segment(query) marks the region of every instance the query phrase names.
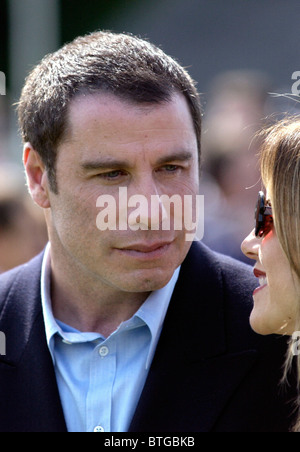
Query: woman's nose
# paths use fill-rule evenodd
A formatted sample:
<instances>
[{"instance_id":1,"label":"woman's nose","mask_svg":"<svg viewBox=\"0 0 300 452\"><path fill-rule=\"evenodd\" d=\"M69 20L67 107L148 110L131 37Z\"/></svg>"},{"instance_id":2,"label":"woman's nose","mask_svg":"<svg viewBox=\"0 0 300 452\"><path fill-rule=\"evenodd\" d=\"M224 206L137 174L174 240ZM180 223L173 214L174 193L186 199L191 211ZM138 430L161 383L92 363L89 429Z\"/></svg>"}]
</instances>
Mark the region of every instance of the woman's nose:
<instances>
[{"instance_id":1,"label":"woman's nose","mask_svg":"<svg viewBox=\"0 0 300 452\"><path fill-rule=\"evenodd\" d=\"M259 255L260 239L256 237L254 232L254 228L249 235L245 238L241 245L241 249L244 255L248 258L257 260Z\"/></svg>"}]
</instances>

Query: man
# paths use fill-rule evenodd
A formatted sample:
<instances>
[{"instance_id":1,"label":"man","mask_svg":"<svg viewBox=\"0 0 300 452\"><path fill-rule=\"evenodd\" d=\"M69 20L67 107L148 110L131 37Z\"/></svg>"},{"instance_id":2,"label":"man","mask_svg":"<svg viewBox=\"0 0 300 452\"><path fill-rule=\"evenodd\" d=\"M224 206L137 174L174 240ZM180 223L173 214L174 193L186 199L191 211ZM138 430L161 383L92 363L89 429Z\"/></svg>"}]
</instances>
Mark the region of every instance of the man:
<instances>
[{"instance_id":1,"label":"man","mask_svg":"<svg viewBox=\"0 0 300 452\"><path fill-rule=\"evenodd\" d=\"M41 62L28 77L19 102L19 117L24 143L24 161L29 189L34 201L44 209L49 235L49 244L44 253L26 265L0 276L0 330L5 333L7 350L0 363L0 431L155 431L287 431L290 423L290 394L282 395L278 387L286 344L280 339L258 337L252 332L248 322L251 294L255 284L249 268L228 258L216 255L199 243L187 240L186 216L188 211L183 205L176 211L175 202L167 208L164 199L194 200L198 193L201 115L198 96L193 82L184 69L159 49L144 40L124 34L98 32L78 38ZM125 206L119 190L129 199ZM110 199L115 202L114 209L108 206ZM170 227L162 227L167 217ZM181 226L176 222L181 215Z\"/></svg>"}]
</instances>

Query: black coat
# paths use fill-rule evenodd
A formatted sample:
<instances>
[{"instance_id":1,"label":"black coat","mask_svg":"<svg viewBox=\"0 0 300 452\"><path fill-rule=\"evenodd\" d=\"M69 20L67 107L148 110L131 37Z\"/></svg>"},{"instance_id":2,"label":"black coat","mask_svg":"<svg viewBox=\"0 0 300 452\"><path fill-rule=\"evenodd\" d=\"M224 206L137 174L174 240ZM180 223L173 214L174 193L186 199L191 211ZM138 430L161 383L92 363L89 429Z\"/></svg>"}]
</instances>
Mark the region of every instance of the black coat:
<instances>
[{"instance_id":1,"label":"black coat","mask_svg":"<svg viewBox=\"0 0 300 452\"><path fill-rule=\"evenodd\" d=\"M130 428L131 432L183 432L230 431L235 432L288 431L291 420L293 388L283 391L279 387L286 348L285 338L274 336L263 337L252 332L249 323L249 316L252 306L252 292L257 283L249 267L231 259L214 253L200 243L194 243L182 267L171 301L151 368ZM42 254L27 264L0 276L0 331L6 334L6 356L0 356L0 432L54 432L67 431L51 358L47 345L41 305L40 284Z\"/></svg>"}]
</instances>

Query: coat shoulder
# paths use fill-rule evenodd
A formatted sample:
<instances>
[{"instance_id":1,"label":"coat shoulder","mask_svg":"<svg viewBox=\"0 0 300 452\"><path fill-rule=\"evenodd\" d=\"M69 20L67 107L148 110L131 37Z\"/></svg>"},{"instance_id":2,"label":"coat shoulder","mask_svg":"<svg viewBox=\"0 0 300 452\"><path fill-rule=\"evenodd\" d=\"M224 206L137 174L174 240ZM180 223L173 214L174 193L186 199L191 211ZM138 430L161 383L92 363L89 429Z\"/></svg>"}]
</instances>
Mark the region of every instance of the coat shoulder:
<instances>
[{"instance_id":1,"label":"coat shoulder","mask_svg":"<svg viewBox=\"0 0 300 452\"><path fill-rule=\"evenodd\" d=\"M41 269L43 256L43 252L28 262L4 273L0 275L0 310L1 312L10 293L17 294L21 300L26 297L28 293L32 291L33 286L36 286L36 282L40 280Z\"/></svg>"},{"instance_id":2,"label":"coat shoulder","mask_svg":"<svg viewBox=\"0 0 300 452\"><path fill-rule=\"evenodd\" d=\"M253 273L253 267L231 257L213 251L201 243L195 242L192 247L190 253L191 262L202 281L205 280L215 284L219 284L222 288L223 292L228 292L229 297L245 298L243 297L249 298L249 296L257 285L257 279Z\"/></svg>"},{"instance_id":3,"label":"coat shoulder","mask_svg":"<svg viewBox=\"0 0 300 452\"><path fill-rule=\"evenodd\" d=\"M278 340L278 336L260 336L253 331L250 325L250 315L253 308L253 291L258 285L257 279L253 273L253 267L228 256L217 253L213 251L201 243L197 242L192 246L190 253L190 260L193 277L193 292L197 293L197 298L201 307L199 310L199 317L202 311L210 313L210 318L214 317L217 325L219 319L221 319L227 334L227 347L233 351L238 349L264 346Z\"/></svg>"}]
</instances>

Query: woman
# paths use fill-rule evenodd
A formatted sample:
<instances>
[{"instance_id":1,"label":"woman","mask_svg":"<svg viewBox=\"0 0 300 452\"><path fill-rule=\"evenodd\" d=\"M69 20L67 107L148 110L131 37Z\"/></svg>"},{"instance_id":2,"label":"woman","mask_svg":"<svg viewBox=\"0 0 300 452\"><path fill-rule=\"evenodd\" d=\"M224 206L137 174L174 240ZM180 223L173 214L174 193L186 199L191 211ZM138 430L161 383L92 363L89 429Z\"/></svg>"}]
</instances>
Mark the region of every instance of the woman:
<instances>
[{"instance_id":1,"label":"woman","mask_svg":"<svg viewBox=\"0 0 300 452\"><path fill-rule=\"evenodd\" d=\"M254 306L251 315L250 322L253 329L260 334L283 334L291 336L289 355L286 364L284 377L286 377L294 355L297 355L298 367L300 371L300 352L295 341L300 335L300 187L300 117L293 117L279 122L265 131L260 160L262 179L266 194L260 191L256 209L256 219L255 228L242 244L242 250L246 256L255 260L254 273L259 280L259 287L253 292ZM300 431L300 416L294 430Z\"/></svg>"}]
</instances>

